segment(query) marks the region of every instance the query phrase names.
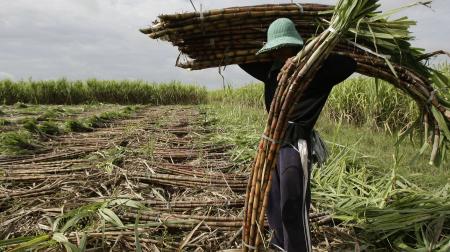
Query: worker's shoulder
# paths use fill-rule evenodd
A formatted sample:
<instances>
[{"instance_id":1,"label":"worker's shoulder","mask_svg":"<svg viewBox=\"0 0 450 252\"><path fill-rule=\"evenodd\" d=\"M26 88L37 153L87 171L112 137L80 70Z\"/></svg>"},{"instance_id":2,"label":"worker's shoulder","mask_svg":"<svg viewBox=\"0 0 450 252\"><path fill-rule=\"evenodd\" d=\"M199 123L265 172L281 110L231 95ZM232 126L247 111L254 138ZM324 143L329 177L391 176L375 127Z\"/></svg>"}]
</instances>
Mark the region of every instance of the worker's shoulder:
<instances>
[{"instance_id":1,"label":"worker's shoulder","mask_svg":"<svg viewBox=\"0 0 450 252\"><path fill-rule=\"evenodd\" d=\"M330 54L324 62L323 66L323 70L328 69L344 69L342 68L348 69L354 71L356 67L357 63L352 57L345 55L338 54L332 53L334 54Z\"/></svg>"},{"instance_id":2,"label":"worker's shoulder","mask_svg":"<svg viewBox=\"0 0 450 252\"><path fill-rule=\"evenodd\" d=\"M347 55L337 54L339 53L332 53L327 57L326 62L350 62L350 61L354 62L354 59L351 57Z\"/></svg>"}]
</instances>

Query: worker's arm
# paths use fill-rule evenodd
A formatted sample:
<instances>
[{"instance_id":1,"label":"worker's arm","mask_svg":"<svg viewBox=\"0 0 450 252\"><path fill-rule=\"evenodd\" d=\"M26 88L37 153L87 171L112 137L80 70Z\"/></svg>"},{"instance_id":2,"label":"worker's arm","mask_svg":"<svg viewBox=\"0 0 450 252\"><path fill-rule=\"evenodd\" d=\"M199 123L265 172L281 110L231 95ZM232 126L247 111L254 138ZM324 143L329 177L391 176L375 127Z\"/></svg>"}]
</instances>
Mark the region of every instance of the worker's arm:
<instances>
[{"instance_id":1,"label":"worker's arm","mask_svg":"<svg viewBox=\"0 0 450 252\"><path fill-rule=\"evenodd\" d=\"M267 81L269 71L273 63L271 62L255 62L257 63L253 63L239 64L239 67L252 76L257 79L263 82Z\"/></svg>"}]
</instances>

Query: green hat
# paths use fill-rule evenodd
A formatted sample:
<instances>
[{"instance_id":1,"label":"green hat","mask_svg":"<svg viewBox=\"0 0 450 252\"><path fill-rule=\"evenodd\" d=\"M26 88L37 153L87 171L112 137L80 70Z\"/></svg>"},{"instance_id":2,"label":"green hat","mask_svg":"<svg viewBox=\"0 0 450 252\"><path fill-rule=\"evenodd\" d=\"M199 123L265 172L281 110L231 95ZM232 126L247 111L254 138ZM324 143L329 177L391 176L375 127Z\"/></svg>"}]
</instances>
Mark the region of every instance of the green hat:
<instances>
[{"instance_id":1,"label":"green hat","mask_svg":"<svg viewBox=\"0 0 450 252\"><path fill-rule=\"evenodd\" d=\"M268 52L277 49L287 46L303 46L303 40L301 36L296 29L295 25L290 19L286 18L279 18L271 23L268 29L267 36L267 42L256 54L256 55Z\"/></svg>"}]
</instances>

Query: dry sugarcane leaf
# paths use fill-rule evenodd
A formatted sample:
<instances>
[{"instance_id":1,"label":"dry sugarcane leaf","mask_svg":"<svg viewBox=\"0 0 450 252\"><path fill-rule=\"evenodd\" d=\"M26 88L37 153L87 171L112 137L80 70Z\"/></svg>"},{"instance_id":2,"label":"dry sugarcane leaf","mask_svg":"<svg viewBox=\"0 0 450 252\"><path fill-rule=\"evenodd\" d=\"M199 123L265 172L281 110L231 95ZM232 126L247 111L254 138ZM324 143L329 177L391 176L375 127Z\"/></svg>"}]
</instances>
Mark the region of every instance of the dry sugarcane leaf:
<instances>
[{"instance_id":1,"label":"dry sugarcane leaf","mask_svg":"<svg viewBox=\"0 0 450 252\"><path fill-rule=\"evenodd\" d=\"M197 230L203 223L205 221L201 221L201 222L197 224L194 228L183 240L177 250L178 251L183 251L183 249L189 242L194 234Z\"/></svg>"}]
</instances>

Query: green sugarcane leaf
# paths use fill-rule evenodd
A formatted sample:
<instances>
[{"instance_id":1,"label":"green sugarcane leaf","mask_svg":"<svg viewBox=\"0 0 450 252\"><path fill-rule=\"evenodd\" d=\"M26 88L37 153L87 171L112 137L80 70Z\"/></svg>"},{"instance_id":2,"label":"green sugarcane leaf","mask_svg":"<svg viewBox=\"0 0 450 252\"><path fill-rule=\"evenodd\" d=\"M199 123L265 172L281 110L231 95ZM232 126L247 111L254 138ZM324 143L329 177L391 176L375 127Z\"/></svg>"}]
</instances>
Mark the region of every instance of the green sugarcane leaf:
<instances>
[{"instance_id":1,"label":"green sugarcane leaf","mask_svg":"<svg viewBox=\"0 0 450 252\"><path fill-rule=\"evenodd\" d=\"M436 247L439 249L435 251L438 252L446 252L450 251L450 237L448 238L447 238L443 240L439 243L438 243Z\"/></svg>"},{"instance_id":2,"label":"green sugarcane leaf","mask_svg":"<svg viewBox=\"0 0 450 252\"><path fill-rule=\"evenodd\" d=\"M138 233L139 222L140 212L138 212L138 213L135 220L134 227L135 243L136 251L138 252L142 252L142 247L140 243L139 232Z\"/></svg>"},{"instance_id":3,"label":"green sugarcane leaf","mask_svg":"<svg viewBox=\"0 0 450 252\"><path fill-rule=\"evenodd\" d=\"M79 248L75 245L69 242L64 242L62 243L65 248L67 252L80 252Z\"/></svg>"},{"instance_id":4,"label":"green sugarcane leaf","mask_svg":"<svg viewBox=\"0 0 450 252\"><path fill-rule=\"evenodd\" d=\"M124 226L122 222L116 214L111 210L107 208L106 208L99 209L99 212L105 220L115 225L120 227L124 227Z\"/></svg>"},{"instance_id":5,"label":"green sugarcane leaf","mask_svg":"<svg viewBox=\"0 0 450 252\"><path fill-rule=\"evenodd\" d=\"M397 79L398 77L398 75L395 69L389 60L390 59L387 59L386 57L384 58L386 63L389 67L392 72L395 76Z\"/></svg>"},{"instance_id":6,"label":"green sugarcane leaf","mask_svg":"<svg viewBox=\"0 0 450 252\"><path fill-rule=\"evenodd\" d=\"M372 35L373 43L375 49L375 53L376 51L378 54L377 39L370 25L368 25L369 31Z\"/></svg>"},{"instance_id":7,"label":"green sugarcane leaf","mask_svg":"<svg viewBox=\"0 0 450 252\"><path fill-rule=\"evenodd\" d=\"M63 235L65 234L58 232L54 233L53 234L52 239L60 243L67 242L68 242L68 240L66 236Z\"/></svg>"},{"instance_id":8,"label":"green sugarcane leaf","mask_svg":"<svg viewBox=\"0 0 450 252\"><path fill-rule=\"evenodd\" d=\"M83 233L81 239L79 246L79 250L80 252L84 252L86 250L87 240L87 234L85 233Z\"/></svg>"},{"instance_id":9,"label":"green sugarcane leaf","mask_svg":"<svg viewBox=\"0 0 450 252\"><path fill-rule=\"evenodd\" d=\"M65 224L59 231L59 232L64 233L70 228L76 225L77 223L82 217L81 215L77 215L68 220Z\"/></svg>"},{"instance_id":10,"label":"green sugarcane leaf","mask_svg":"<svg viewBox=\"0 0 450 252\"><path fill-rule=\"evenodd\" d=\"M420 4L424 4L424 2L423 1L420 1L407 5L397 8L387 11L382 14L369 18L369 21L372 22L379 21L379 20L387 18L393 15L398 13L403 10L416 6ZM406 18L408 17L404 17L402 18Z\"/></svg>"},{"instance_id":11,"label":"green sugarcane leaf","mask_svg":"<svg viewBox=\"0 0 450 252\"><path fill-rule=\"evenodd\" d=\"M399 134L397 140L394 145L396 147L398 147L404 140L408 134L411 138L415 136L413 136L414 130L418 128L421 125L423 116L422 113L414 122L411 126L410 126L403 132ZM411 140L412 142L412 139Z\"/></svg>"},{"instance_id":12,"label":"green sugarcane leaf","mask_svg":"<svg viewBox=\"0 0 450 252\"><path fill-rule=\"evenodd\" d=\"M432 72L442 83L443 85L444 83L445 87L450 87L450 85L449 78L440 71L438 70L432 70Z\"/></svg>"},{"instance_id":13,"label":"green sugarcane leaf","mask_svg":"<svg viewBox=\"0 0 450 252\"><path fill-rule=\"evenodd\" d=\"M1 240L0 243L0 248L3 247L14 245L17 245L22 243L27 242L31 240L37 238L35 237L17 237L19 238L14 238L5 240Z\"/></svg>"},{"instance_id":14,"label":"green sugarcane leaf","mask_svg":"<svg viewBox=\"0 0 450 252\"><path fill-rule=\"evenodd\" d=\"M353 28L350 28L349 31L355 34L357 33L359 35L357 36L366 37L380 39L387 39L392 40L396 38L391 34L383 33L370 32L370 28L369 31L367 31L361 30L357 31Z\"/></svg>"},{"instance_id":15,"label":"green sugarcane leaf","mask_svg":"<svg viewBox=\"0 0 450 252\"><path fill-rule=\"evenodd\" d=\"M415 157L409 162L410 164L411 165L416 162L419 157L423 155L426 150L429 146L428 142L425 142L420 149Z\"/></svg>"},{"instance_id":16,"label":"green sugarcane leaf","mask_svg":"<svg viewBox=\"0 0 450 252\"><path fill-rule=\"evenodd\" d=\"M35 237L34 238L25 242L21 243L16 247L8 251L11 252L15 252L24 251L28 249L30 249L48 241L50 238L50 236L48 235L43 235Z\"/></svg>"},{"instance_id":17,"label":"green sugarcane leaf","mask_svg":"<svg viewBox=\"0 0 450 252\"><path fill-rule=\"evenodd\" d=\"M447 123L444 117L440 111L439 111L433 106L431 109L432 112L435 118L438 123L439 127L444 133L445 137L449 140L450 140L450 131L448 127Z\"/></svg>"}]
</instances>

